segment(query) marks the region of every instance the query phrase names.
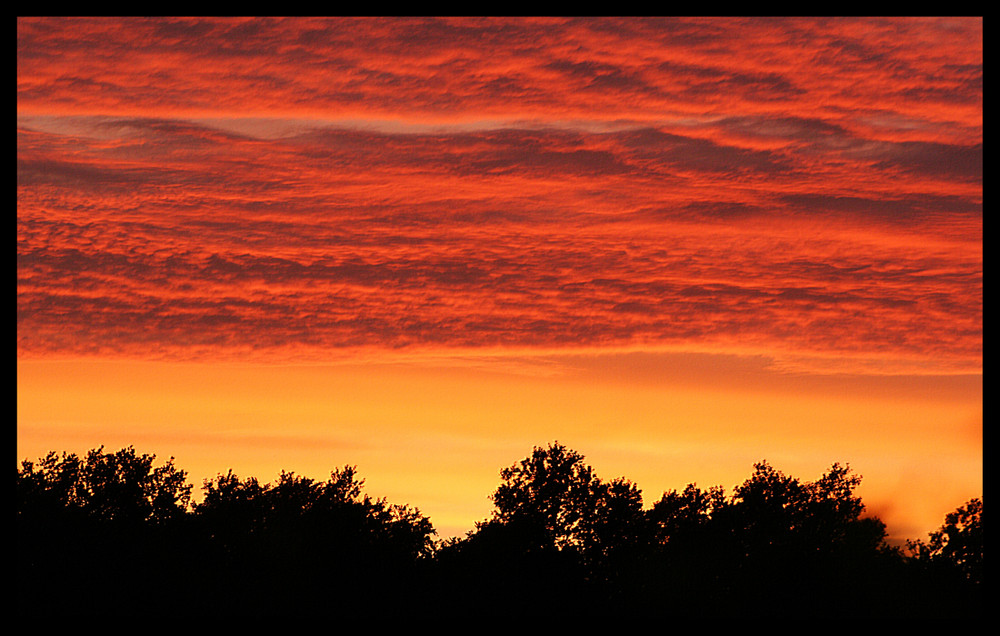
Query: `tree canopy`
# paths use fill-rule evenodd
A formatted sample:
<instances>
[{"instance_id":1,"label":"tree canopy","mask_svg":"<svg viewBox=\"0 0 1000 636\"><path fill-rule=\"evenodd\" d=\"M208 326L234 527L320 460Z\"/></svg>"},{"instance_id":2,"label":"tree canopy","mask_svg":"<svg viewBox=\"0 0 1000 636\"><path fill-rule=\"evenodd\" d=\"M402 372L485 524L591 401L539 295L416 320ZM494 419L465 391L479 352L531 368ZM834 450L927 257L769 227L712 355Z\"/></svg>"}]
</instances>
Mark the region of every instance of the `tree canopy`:
<instances>
[{"instance_id":1,"label":"tree canopy","mask_svg":"<svg viewBox=\"0 0 1000 636\"><path fill-rule=\"evenodd\" d=\"M253 477L242 480L231 472L203 482L204 498L195 508L196 515L211 532L211 538L229 550L258 541L282 542L285 550L291 543L307 541L316 549L345 549L343 556L356 556L363 550L378 550L380 554L395 553L399 558L416 559L432 554L434 529L428 518L406 505L390 504L385 499L375 499L363 492L364 480L357 477L356 467L348 465L332 471L329 480L323 482L283 471L275 484L261 484Z\"/></svg>"},{"instance_id":2,"label":"tree canopy","mask_svg":"<svg viewBox=\"0 0 1000 636\"><path fill-rule=\"evenodd\" d=\"M491 497L495 505L494 521L501 524L523 524L536 530L543 547L577 551L583 558L594 559L604 555L613 547L629 539L636 521L642 514L641 490L623 478L607 482L602 481L579 453L556 442L546 448L536 447L530 456L499 472L503 481Z\"/></svg>"},{"instance_id":3,"label":"tree canopy","mask_svg":"<svg viewBox=\"0 0 1000 636\"><path fill-rule=\"evenodd\" d=\"M984 541L982 515L983 511L983 503L981 498L973 498L945 517L945 523L938 529L929 534L929 540L925 542L918 540L908 542L909 547L917 559L926 564L947 568L959 573L964 580L978 587L983 581L983 551Z\"/></svg>"},{"instance_id":4,"label":"tree canopy","mask_svg":"<svg viewBox=\"0 0 1000 636\"><path fill-rule=\"evenodd\" d=\"M228 472L202 482L202 499L194 504L185 471L128 447L111 454L98 447L82 457L52 452L37 462L21 461L17 471L19 599L23 611L150 613L176 610L178 589L190 591L182 606L193 614L261 615L366 609L402 612L422 610L540 614L557 607L565 611L626 615L641 607L734 616L942 616L980 612L983 559L982 498L973 499L949 515L927 541L909 541L909 554L886 544L885 524L868 514L856 491L862 478L838 462L814 481L799 480L762 461L729 494L720 485L704 489L693 483L665 493L646 508L639 487L624 477L603 481L581 454L555 441L499 471L500 483L490 497L495 509L463 537L435 542L433 524L418 509L369 496L355 466L344 465L322 481L283 471L272 484Z\"/></svg>"},{"instance_id":5,"label":"tree canopy","mask_svg":"<svg viewBox=\"0 0 1000 636\"><path fill-rule=\"evenodd\" d=\"M102 447L89 451L84 459L72 454L51 452L37 463L27 460L23 461L17 472L17 492L18 520L27 523L53 514L70 515L77 513L81 517L96 521L133 524L147 522L159 524L182 517L189 509L192 486L186 482L186 473L174 466L172 457L161 466L154 467L155 455L139 454L131 446L112 453L104 453Z\"/></svg>"}]
</instances>

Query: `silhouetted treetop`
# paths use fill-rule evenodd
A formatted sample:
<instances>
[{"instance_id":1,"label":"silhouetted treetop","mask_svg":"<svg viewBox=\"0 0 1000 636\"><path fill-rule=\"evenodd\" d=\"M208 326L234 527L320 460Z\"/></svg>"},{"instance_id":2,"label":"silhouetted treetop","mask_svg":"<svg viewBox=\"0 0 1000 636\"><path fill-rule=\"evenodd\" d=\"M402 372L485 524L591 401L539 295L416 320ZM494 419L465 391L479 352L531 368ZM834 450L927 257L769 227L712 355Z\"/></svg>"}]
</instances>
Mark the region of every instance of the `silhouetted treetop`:
<instances>
[{"instance_id":1,"label":"silhouetted treetop","mask_svg":"<svg viewBox=\"0 0 1000 636\"><path fill-rule=\"evenodd\" d=\"M416 509L405 505L389 504L385 499L374 499L363 492L364 480L357 477L356 466L347 466L332 471L329 481L320 481L283 471L275 484L260 484L256 478L241 480L231 471L203 483L204 499L194 510L205 527L211 528L214 539L231 549L238 545L246 546L248 541L290 541L289 534L297 541L325 542L318 550L346 552L378 545L382 551L415 558L432 555L434 547L432 537L435 533L431 522Z\"/></svg>"},{"instance_id":2,"label":"silhouetted treetop","mask_svg":"<svg viewBox=\"0 0 1000 636\"><path fill-rule=\"evenodd\" d=\"M161 466L152 466L156 455L138 454L132 446L113 453L104 453L102 447L89 451L85 459L73 454L51 452L37 464L24 460L18 470L17 498L19 519L30 515L76 512L91 520L121 523L163 523L183 517L189 509L192 486L186 482L186 473L174 466L172 457Z\"/></svg>"},{"instance_id":3,"label":"silhouetted treetop","mask_svg":"<svg viewBox=\"0 0 1000 636\"><path fill-rule=\"evenodd\" d=\"M908 541L908 545L917 560L931 566L948 568L960 573L961 577L974 585L980 585L983 581L984 538L982 517L984 501L980 498L973 498L945 517L945 522L940 528L929 534L928 542L917 540Z\"/></svg>"},{"instance_id":4,"label":"silhouetted treetop","mask_svg":"<svg viewBox=\"0 0 1000 636\"><path fill-rule=\"evenodd\" d=\"M864 508L860 498L852 494L862 481L860 476L851 474L849 467L834 464L828 472L815 482L802 482L775 469L764 461L755 465L755 472L749 479L736 489L730 503L745 534L750 538L760 534L771 544L785 540L792 541L802 549L814 550L828 550L849 540L856 540L861 529L867 534L870 547L875 548L885 538L884 527L880 522L866 522L861 519Z\"/></svg>"},{"instance_id":5,"label":"silhouetted treetop","mask_svg":"<svg viewBox=\"0 0 1000 636\"><path fill-rule=\"evenodd\" d=\"M284 471L272 484L228 472L203 481L201 503L193 504L185 472L129 447L111 454L95 448L83 456L52 452L36 462L22 461L17 468L18 598L22 611L38 615L106 612L154 615L178 611L177 589L191 590L182 605L194 614L248 616L424 611L541 616L554 611L625 616L650 607L654 612L736 617L917 616L945 617L980 613L983 566L982 498L973 499L945 517L945 523L925 541L909 541L910 555L886 544L885 524L869 516L857 491L862 478L838 462L813 482L794 478L761 460L729 496L720 486L667 491L645 510L640 489L625 477L603 481L579 453L555 441L500 471L491 515L463 537L436 544L432 522L417 509L368 496L355 466L344 465L323 481Z\"/></svg>"},{"instance_id":6,"label":"silhouetted treetop","mask_svg":"<svg viewBox=\"0 0 1000 636\"><path fill-rule=\"evenodd\" d=\"M572 548L587 556L594 556L637 533L632 527L641 514L642 504L641 491L633 484L621 478L608 483L601 481L579 453L556 442L545 448L535 447L530 456L500 471L502 482L491 498L495 505L494 520L501 524L520 524L534 527L545 545L559 549Z\"/></svg>"},{"instance_id":7,"label":"silhouetted treetop","mask_svg":"<svg viewBox=\"0 0 1000 636\"><path fill-rule=\"evenodd\" d=\"M723 488L716 486L703 491L694 484L689 484L681 493L673 490L664 493L660 499L655 503L648 513L655 535L654 540L658 543L664 543L669 540L674 540L685 535L692 535L700 532L709 521L714 513L727 505Z\"/></svg>"}]
</instances>

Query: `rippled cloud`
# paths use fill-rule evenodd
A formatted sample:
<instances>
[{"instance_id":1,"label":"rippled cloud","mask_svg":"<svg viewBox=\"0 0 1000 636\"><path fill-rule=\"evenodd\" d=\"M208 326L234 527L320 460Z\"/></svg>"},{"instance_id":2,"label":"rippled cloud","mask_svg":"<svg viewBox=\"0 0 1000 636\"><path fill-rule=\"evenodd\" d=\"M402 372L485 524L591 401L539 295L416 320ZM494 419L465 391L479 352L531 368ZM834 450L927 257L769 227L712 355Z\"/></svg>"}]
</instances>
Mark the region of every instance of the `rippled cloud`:
<instances>
[{"instance_id":1,"label":"rippled cloud","mask_svg":"<svg viewBox=\"0 0 1000 636\"><path fill-rule=\"evenodd\" d=\"M174 19L18 19L18 356L94 354L176 358L245 356L324 360L347 351L440 351L664 348L766 355L790 365L826 358L882 360L887 370L968 372L982 369L982 20L910 19Z\"/></svg>"}]
</instances>

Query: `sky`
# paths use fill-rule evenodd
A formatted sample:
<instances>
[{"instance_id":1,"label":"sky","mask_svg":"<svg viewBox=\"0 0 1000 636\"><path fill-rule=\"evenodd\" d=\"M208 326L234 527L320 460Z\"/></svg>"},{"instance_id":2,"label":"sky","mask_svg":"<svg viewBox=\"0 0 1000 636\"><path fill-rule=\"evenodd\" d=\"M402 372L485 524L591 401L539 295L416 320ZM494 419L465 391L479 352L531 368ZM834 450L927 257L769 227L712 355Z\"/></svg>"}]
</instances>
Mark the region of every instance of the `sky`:
<instances>
[{"instance_id":1,"label":"sky","mask_svg":"<svg viewBox=\"0 0 1000 636\"><path fill-rule=\"evenodd\" d=\"M356 465L369 494L418 507L444 537L463 534L489 515L499 470L556 439L583 454L602 478L628 477L642 489L646 504L689 483L733 489L763 460L792 476L813 481L838 461L864 477L859 493L895 539L923 538L969 498L982 496L983 19L975 18L43 18L17 19L17 458L127 446L176 461L195 486L226 470L272 482L283 469L322 480L344 464Z\"/></svg>"}]
</instances>

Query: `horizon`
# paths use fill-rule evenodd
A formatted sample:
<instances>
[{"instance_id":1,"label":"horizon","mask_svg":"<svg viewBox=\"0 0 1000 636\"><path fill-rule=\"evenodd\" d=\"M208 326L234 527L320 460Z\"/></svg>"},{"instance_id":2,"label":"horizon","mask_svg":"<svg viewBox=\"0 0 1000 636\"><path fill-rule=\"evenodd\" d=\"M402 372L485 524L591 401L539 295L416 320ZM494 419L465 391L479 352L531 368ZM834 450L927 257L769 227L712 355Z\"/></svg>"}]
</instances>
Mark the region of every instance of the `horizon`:
<instances>
[{"instance_id":1,"label":"horizon","mask_svg":"<svg viewBox=\"0 0 1000 636\"><path fill-rule=\"evenodd\" d=\"M863 477L858 494L896 542L927 537L953 509L982 494L982 18L18 18L17 462L56 453L127 447L175 461L195 486L227 470L270 483L282 469L320 480L344 464L356 465L370 495L418 507L443 538L461 535L487 516L500 470L555 439L580 452L603 479L625 477L640 487L647 508L664 492L694 483L733 490L762 459L789 476L811 481L838 462Z\"/></svg>"}]
</instances>

